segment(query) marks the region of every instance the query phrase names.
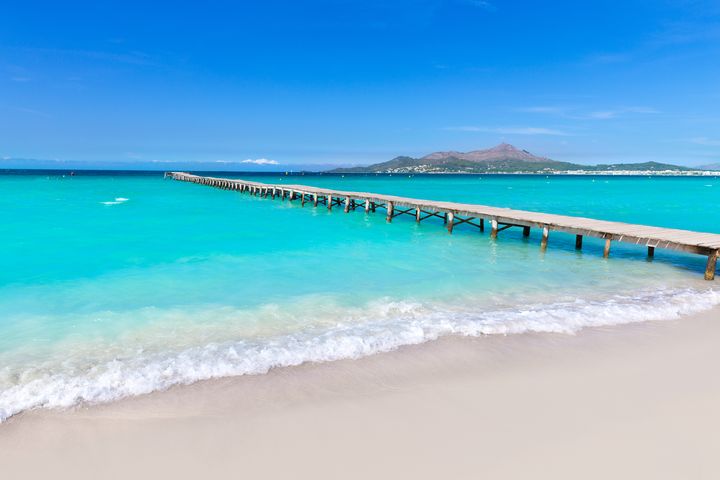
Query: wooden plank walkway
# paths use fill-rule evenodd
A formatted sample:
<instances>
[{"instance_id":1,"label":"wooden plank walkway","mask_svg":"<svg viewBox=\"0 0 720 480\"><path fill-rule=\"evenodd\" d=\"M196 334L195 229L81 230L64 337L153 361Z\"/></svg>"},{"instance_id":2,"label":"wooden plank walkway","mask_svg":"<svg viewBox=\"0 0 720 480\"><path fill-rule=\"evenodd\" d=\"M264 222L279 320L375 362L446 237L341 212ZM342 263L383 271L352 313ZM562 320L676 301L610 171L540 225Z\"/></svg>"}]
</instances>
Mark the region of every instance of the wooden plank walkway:
<instances>
[{"instance_id":1,"label":"wooden plank walkway","mask_svg":"<svg viewBox=\"0 0 720 480\"><path fill-rule=\"evenodd\" d=\"M615 241L647 246L651 259L656 248L664 248L708 256L705 274L705 280L713 280L720 251L720 234L708 233L599 220L587 218L518 210L473 204L426 200L364 192L341 191L302 185L277 185L241 180L199 176L181 172L169 172L164 175L174 179L267 197L294 200L299 200L303 206L307 202L312 202L314 206L322 204L331 209L335 206L343 207L345 212L361 208L368 212L374 212L379 208L385 209L387 222L402 214L413 215L418 222L433 217L442 218L449 232L457 225L467 223L484 231L486 222L490 223L490 236L495 239L500 231L513 227L523 228L523 235L528 236L532 227L542 229L541 249L546 250L550 231L558 231L576 235L576 248L581 249L583 236L597 237L605 240L604 257L609 257L611 243Z\"/></svg>"}]
</instances>

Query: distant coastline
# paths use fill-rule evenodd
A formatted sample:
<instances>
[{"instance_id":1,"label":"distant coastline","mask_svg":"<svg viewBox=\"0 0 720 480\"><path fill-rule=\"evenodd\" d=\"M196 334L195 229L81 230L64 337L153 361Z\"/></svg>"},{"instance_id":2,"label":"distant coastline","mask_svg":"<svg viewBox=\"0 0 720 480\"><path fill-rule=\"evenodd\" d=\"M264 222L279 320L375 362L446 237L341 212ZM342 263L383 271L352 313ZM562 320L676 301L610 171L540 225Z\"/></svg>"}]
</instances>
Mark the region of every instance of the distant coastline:
<instances>
[{"instance_id":1,"label":"distant coastline","mask_svg":"<svg viewBox=\"0 0 720 480\"><path fill-rule=\"evenodd\" d=\"M718 174L718 168L695 168L655 162L584 165L561 161L535 155L506 143L502 143L492 148L467 152L449 151L435 152L419 158L400 156L389 161L365 166L332 169L328 173L376 173L399 174L489 174L564 175L655 175L712 176Z\"/></svg>"},{"instance_id":2,"label":"distant coastline","mask_svg":"<svg viewBox=\"0 0 720 480\"><path fill-rule=\"evenodd\" d=\"M577 170L511 171L496 171L474 172L452 171L433 171L429 172L404 170L400 171L352 171L348 172L332 170L305 171L257 170L249 171L235 170L182 169L191 173L211 175L256 176L274 175L283 176L325 175L330 176L387 176L400 175L439 176L443 175L452 176L470 175L475 176L618 176L628 176L634 177L643 176L678 177L720 177L720 170L611 170ZM166 170L77 168L73 169L23 168L5 168L0 170L0 175L44 175L77 176L98 175L102 176L115 175L133 175L162 176Z\"/></svg>"},{"instance_id":3,"label":"distant coastline","mask_svg":"<svg viewBox=\"0 0 720 480\"><path fill-rule=\"evenodd\" d=\"M720 163L691 167L651 161L643 162L586 165L556 160L534 154L506 143L502 143L491 148L466 152L452 151L439 151L417 158L406 156L398 156L388 161L373 164L347 167L336 167L320 164L302 164L290 165L268 160L260 163L247 161L233 162L153 162L139 165L126 162L111 162L103 165L103 169L82 162L21 159L5 159L0 164L0 173L24 171L33 172L135 172L148 172L181 171L200 173L264 174L275 173L281 175L327 174L332 175L358 174L447 175L563 175L642 176L720 176Z\"/></svg>"}]
</instances>

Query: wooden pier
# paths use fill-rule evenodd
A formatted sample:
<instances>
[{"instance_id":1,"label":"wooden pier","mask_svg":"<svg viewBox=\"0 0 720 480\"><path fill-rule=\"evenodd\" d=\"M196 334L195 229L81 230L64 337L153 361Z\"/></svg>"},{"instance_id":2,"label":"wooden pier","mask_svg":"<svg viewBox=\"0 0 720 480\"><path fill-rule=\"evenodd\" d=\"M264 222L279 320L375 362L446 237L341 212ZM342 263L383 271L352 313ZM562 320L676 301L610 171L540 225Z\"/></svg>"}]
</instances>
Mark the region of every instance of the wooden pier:
<instances>
[{"instance_id":1,"label":"wooden pier","mask_svg":"<svg viewBox=\"0 0 720 480\"><path fill-rule=\"evenodd\" d=\"M262 196L300 202L303 207L309 201L315 206L323 205L330 209L336 206L342 208L345 213L360 208L366 213L384 209L388 223L400 215L412 215L418 223L433 216L441 219L450 234L457 225L468 224L484 232L488 223L491 238L496 238L500 232L513 227L521 228L524 236L529 236L531 228L541 229L542 233L540 248L547 249L550 231L557 231L576 235L576 249L581 249L584 236L597 237L605 240L603 254L605 258L609 257L612 242L623 242L646 246L648 258L652 258L657 247L708 256L704 279L713 281L720 252L720 234L698 232L608 221L471 204L417 199L372 193L343 191L300 185L277 185L241 180L199 176L181 172L169 172L164 175L174 179Z\"/></svg>"}]
</instances>

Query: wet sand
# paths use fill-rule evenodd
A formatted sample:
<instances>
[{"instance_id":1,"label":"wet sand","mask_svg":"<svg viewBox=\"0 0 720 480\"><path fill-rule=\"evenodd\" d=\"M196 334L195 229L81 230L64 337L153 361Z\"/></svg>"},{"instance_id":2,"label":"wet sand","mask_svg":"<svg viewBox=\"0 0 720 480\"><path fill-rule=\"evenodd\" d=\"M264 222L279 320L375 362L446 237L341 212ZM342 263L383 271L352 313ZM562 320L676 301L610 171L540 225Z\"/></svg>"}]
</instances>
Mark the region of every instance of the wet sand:
<instances>
[{"instance_id":1,"label":"wet sand","mask_svg":"<svg viewBox=\"0 0 720 480\"><path fill-rule=\"evenodd\" d=\"M454 337L362 359L278 369L264 375L212 380L110 404L63 411L38 410L21 414L0 425L0 477L5 478L250 478L591 478L720 479L720 308L701 315L675 320L586 330L577 335L539 334L469 338Z\"/></svg>"}]
</instances>

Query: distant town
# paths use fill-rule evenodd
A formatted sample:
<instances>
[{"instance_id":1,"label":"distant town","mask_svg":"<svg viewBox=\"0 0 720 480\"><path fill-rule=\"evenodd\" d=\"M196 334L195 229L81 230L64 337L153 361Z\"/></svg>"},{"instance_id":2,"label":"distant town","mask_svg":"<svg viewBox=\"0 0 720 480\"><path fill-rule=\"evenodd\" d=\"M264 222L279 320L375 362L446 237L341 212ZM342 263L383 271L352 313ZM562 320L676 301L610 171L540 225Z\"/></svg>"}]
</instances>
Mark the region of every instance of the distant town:
<instances>
[{"instance_id":1,"label":"distant town","mask_svg":"<svg viewBox=\"0 0 720 480\"><path fill-rule=\"evenodd\" d=\"M656 162L585 165L559 161L534 155L505 142L492 148L467 152L449 151L435 152L420 158L400 156L389 161L365 166L332 169L327 173L386 173L409 174L525 174L598 175L660 175L717 176L720 172L720 164L694 168Z\"/></svg>"}]
</instances>

